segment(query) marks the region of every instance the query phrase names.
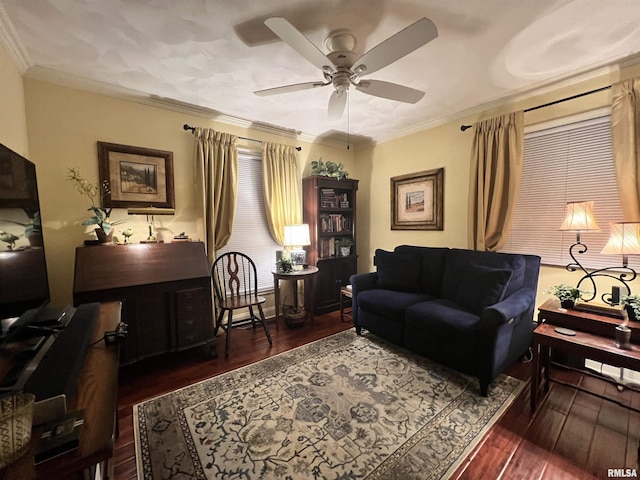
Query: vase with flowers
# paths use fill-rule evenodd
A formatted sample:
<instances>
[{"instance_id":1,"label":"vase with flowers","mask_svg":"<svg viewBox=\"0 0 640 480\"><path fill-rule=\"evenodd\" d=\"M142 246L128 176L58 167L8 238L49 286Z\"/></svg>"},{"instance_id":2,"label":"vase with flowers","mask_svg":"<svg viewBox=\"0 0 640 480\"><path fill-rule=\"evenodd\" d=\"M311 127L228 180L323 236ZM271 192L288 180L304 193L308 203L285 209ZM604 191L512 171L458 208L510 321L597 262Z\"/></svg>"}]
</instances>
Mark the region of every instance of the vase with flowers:
<instances>
[{"instance_id":1,"label":"vase with flowers","mask_svg":"<svg viewBox=\"0 0 640 480\"><path fill-rule=\"evenodd\" d=\"M97 199L102 204L103 197L109 193L109 187L108 182L104 182L100 185L90 181L82 177L77 167L69 167L67 179L75 185L78 192L89 199L91 205L87 210L93 212L93 216L90 217L81 224L85 226L97 225L94 231L100 243L111 243L113 233L112 226L125 222L122 220L112 222L110 219L112 208L104 208L96 204Z\"/></svg>"}]
</instances>

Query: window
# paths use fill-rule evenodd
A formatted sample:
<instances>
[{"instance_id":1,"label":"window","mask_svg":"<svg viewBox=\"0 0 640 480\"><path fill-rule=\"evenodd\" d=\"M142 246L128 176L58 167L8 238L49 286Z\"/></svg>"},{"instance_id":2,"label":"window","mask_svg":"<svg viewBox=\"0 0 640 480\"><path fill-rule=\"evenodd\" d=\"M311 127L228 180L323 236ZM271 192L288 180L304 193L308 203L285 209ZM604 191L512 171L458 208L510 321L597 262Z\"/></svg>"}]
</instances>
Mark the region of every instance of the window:
<instances>
[{"instance_id":1,"label":"window","mask_svg":"<svg viewBox=\"0 0 640 480\"><path fill-rule=\"evenodd\" d=\"M620 222L624 220L619 198L613 161L610 114L601 112L598 117L525 133L523 169L519 193L516 202L512 230L503 251L541 255L543 264L564 266L573 261L569 255L569 248L576 240L576 232L560 232L559 228L564 220L567 202L578 201L594 201L594 216L600 228L599 232L581 232L581 240L588 248L587 252L577 257L581 264L588 268L601 268L622 265L622 257L600 254L609 237L609 222ZM629 256L629 263L635 268L640 265L640 256Z\"/></svg>"},{"instance_id":2,"label":"window","mask_svg":"<svg viewBox=\"0 0 640 480\"><path fill-rule=\"evenodd\" d=\"M275 251L283 248L273 240L267 225L263 193L262 158L261 153L241 150L238 156L238 196L232 234L228 244L218 252L222 253L236 251L244 253L251 257L256 266L258 277L258 286L259 290L273 289L273 277L271 273L275 265Z\"/></svg>"}]
</instances>

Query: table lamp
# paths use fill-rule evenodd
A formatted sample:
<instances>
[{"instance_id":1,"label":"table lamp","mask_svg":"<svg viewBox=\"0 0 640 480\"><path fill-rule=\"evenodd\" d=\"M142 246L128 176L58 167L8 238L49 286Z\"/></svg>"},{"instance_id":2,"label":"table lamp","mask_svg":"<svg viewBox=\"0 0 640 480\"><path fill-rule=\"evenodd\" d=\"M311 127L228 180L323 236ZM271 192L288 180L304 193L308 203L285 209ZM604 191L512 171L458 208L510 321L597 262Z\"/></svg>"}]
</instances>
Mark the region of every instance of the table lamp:
<instances>
[{"instance_id":1,"label":"table lamp","mask_svg":"<svg viewBox=\"0 0 640 480\"><path fill-rule=\"evenodd\" d=\"M627 295L631 294L629 283L636 278L636 273L634 269L628 266L628 254L640 254L640 223L626 222L610 223L610 237L601 254L622 255L622 267L608 267L612 269L615 268L622 271L616 276L611 275L611 277L619 281L626 287ZM619 301L619 288L613 287L611 297L608 302L616 305Z\"/></svg>"},{"instance_id":2,"label":"table lamp","mask_svg":"<svg viewBox=\"0 0 640 480\"><path fill-rule=\"evenodd\" d=\"M310 241L309 224L296 224L294 225L288 225L284 227L284 244L287 253L292 260L294 260L295 264L306 268L306 251L300 247L310 245Z\"/></svg>"},{"instance_id":3,"label":"table lamp","mask_svg":"<svg viewBox=\"0 0 640 480\"><path fill-rule=\"evenodd\" d=\"M576 232L576 242L570 246L569 253L573 261L566 266L567 270L572 272L580 269L584 274L577 284L578 289L584 280L590 281L593 292L593 296L588 299L581 298L585 301L593 300L596 295L596 286L592 275L577 259L576 254L582 254L586 253L588 249L586 245L581 242L581 232L588 231L599 231L600 229L593 215L593 201L583 201L579 202L567 202L566 216L563 223L559 229L561 231L571 231Z\"/></svg>"},{"instance_id":4,"label":"table lamp","mask_svg":"<svg viewBox=\"0 0 640 480\"><path fill-rule=\"evenodd\" d=\"M559 229L562 231L576 231L576 243L581 243L580 234L583 231L599 231L600 229L593 215L593 201L588 201L584 202L571 202L567 203L567 207L566 216L563 223Z\"/></svg>"},{"instance_id":5,"label":"table lamp","mask_svg":"<svg viewBox=\"0 0 640 480\"><path fill-rule=\"evenodd\" d=\"M175 215L175 209L171 208L159 208L148 206L150 207L131 207L127 209L127 213L130 215L142 214L146 216L149 231L148 238L144 240L140 243L157 243L158 241L154 227L154 215Z\"/></svg>"}]
</instances>

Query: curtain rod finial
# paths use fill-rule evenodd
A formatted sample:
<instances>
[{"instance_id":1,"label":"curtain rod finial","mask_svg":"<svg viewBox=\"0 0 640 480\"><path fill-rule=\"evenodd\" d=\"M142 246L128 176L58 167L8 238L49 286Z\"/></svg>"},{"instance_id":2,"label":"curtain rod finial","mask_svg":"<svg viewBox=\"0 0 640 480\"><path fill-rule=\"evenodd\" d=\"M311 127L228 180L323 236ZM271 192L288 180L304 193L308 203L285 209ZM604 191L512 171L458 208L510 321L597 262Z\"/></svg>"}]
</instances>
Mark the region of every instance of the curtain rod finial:
<instances>
[{"instance_id":1,"label":"curtain rod finial","mask_svg":"<svg viewBox=\"0 0 640 480\"><path fill-rule=\"evenodd\" d=\"M460 130L464 132L465 131L468 129L472 128L472 125L461 125Z\"/></svg>"}]
</instances>

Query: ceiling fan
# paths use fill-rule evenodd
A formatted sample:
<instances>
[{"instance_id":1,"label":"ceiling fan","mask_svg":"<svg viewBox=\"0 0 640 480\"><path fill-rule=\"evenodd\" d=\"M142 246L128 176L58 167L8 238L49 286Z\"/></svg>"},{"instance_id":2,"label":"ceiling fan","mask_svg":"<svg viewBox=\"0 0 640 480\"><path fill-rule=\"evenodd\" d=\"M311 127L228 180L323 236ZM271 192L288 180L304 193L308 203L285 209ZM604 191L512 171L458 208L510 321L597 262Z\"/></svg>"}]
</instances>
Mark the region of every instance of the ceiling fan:
<instances>
[{"instance_id":1,"label":"ceiling fan","mask_svg":"<svg viewBox=\"0 0 640 480\"><path fill-rule=\"evenodd\" d=\"M270 29L281 39L307 60L322 70L324 81L308 82L254 91L257 96L267 96L333 85L334 90L328 103L328 118L333 119L340 118L344 111L348 89L352 85L359 91L374 96L407 103L416 103L424 96L424 92L406 86L384 81L361 78L381 69L405 56L434 39L438 36L437 28L432 21L425 17L419 20L385 40L358 58L353 49L355 45L355 37L346 30L334 32L328 37L326 44L331 51L326 55L299 31L285 19L280 17L268 18L264 23Z\"/></svg>"}]
</instances>

